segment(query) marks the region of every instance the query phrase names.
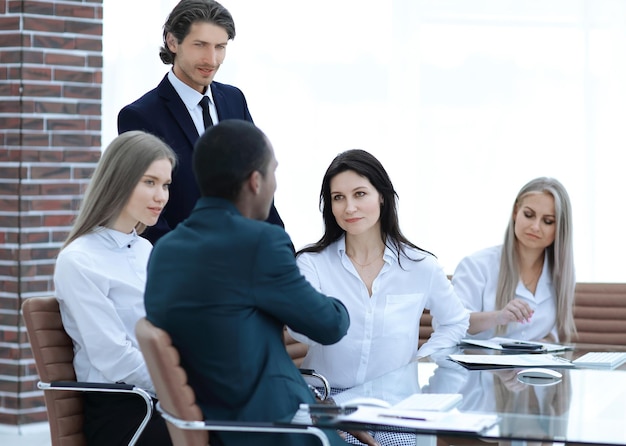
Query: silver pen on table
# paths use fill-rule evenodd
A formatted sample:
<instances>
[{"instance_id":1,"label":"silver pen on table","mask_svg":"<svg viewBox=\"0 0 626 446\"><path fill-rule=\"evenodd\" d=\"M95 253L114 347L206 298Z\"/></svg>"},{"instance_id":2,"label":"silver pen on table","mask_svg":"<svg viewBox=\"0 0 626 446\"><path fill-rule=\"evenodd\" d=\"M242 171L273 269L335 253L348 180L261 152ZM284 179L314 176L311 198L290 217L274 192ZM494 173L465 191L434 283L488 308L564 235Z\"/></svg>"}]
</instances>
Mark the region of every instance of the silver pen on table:
<instances>
[{"instance_id":1,"label":"silver pen on table","mask_svg":"<svg viewBox=\"0 0 626 446\"><path fill-rule=\"evenodd\" d=\"M421 421L428 421L426 418L396 415L386 414L380 414L377 416L384 418L389 418L406 420Z\"/></svg>"}]
</instances>

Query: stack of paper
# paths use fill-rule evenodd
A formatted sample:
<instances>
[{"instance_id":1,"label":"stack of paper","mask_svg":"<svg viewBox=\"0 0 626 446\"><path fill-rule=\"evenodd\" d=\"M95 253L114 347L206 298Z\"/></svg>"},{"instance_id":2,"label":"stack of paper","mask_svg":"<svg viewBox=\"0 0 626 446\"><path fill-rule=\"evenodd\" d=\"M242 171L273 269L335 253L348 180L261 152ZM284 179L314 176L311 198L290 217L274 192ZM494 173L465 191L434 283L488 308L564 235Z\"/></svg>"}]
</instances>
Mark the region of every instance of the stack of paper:
<instances>
[{"instance_id":1,"label":"stack of paper","mask_svg":"<svg viewBox=\"0 0 626 446\"><path fill-rule=\"evenodd\" d=\"M439 431L469 432L478 433L496 424L499 418L496 414L462 413L456 410L445 412L388 409L365 406L360 406L355 412L337 417L337 421L371 425L380 425Z\"/></svg>"},{"instance_id":2,"label":"stack of paper","mask_svg":"<svg viewBox=\"0 0 626 446\"><path fill-rule=\"evenodd\" d=\"M484 369L532 367L563 368L574 368L573 364L567 359L551 354L532 354L504 355L499 354L495 355L449 355L448 358L460 364L469 369Z\"/></svg>"},{"instance_id":3,"label":"stack of paper","mask_svg":"<svg viewBox=\"0 0 626 446\"><path fill-rule=\"evenodd\" d=\"M523 341L515 339L502 337L495 337L487 340L483 340L467 338L461 340L461 344L470 345L486 348L505 351L508 353L512 352L527 353L533 352L538 353L542 353L555 352L567 350L573 350L573 347L559 344L555 344L532 341Z\"/></svg>"}]
</instances>

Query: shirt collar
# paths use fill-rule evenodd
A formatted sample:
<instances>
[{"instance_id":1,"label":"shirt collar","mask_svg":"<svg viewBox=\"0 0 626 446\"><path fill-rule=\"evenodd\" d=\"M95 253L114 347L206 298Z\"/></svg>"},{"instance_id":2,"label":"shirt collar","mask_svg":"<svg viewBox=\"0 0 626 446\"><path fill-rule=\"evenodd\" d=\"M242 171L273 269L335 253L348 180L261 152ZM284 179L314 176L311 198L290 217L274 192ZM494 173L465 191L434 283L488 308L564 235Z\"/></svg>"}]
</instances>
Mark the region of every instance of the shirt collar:
<instances>
[{"instance_id":1,"label":"shirt collar","mask_svg":"<svg viewBox=\"0 0 626 446\"><path fill-rule=\"evenodd\" d=\"M549 263L549 258L546 250L544 257L544 262L542 270L537 282L537 287L534 295L527 289L522 280L521 275L520 277L515 291L517 295L525 296L529 299L537 300L535 299L539 298L542 300L549 298L553 293L551 269Z\"/></svg>"},{"instance_id":2,"label":"shirt collar","mask_svg":"<svg viewBox=\"0 0 626 446\"><path fill-rule=\"evenodd\" d=\"M341 258L345 255L347 256L346 252L345 241L345 233L335 242L337 255ZM386 245L383 255L383 260L387 263L391 263L395 261L397 262L397 256L393 249Z\"/></svg>"},{"instance_id":3,"label":"shirt collar","mask_svg":"<svg viewBox=\"0 0 626 446\"><path fill-rule=\"evenodd\" d=\"M117 248L129 247L137 241L139 237L135 229L130 233L124 233L110 228L102 227L98 227L95 231L99 234L104 238L112 242Z\"/></svg>"},{"instance_id":4,"label":"shirt collar","mask_svg":"<svg viewBox=\"0 0 626 446\"><path fill-rule=\"evenodd\" d=\"M207 96L212 104L214 104L214 102L210 85L208 86L204 95L200 93L183 82L175 75L172 68L168 73L168 79L185 105L189 110L193 110L199 103L203 96Z\"/></svg>"}]
</instances>

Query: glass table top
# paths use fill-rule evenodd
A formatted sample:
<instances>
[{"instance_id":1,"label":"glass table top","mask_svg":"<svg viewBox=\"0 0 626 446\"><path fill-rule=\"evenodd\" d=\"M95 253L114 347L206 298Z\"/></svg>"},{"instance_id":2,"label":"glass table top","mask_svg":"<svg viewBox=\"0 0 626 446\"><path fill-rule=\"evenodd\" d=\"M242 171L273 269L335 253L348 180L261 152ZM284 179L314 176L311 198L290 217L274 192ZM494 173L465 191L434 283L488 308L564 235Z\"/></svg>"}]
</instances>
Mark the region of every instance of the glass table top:
<instances>
[{"instance_id":1,"label":"glass table top","mask_svg":"<svg viewBox=\"0 0 626 446\"><path fill-rule=\"evenodd\" d=\"M412 432L480 437L488 441L500 439L534 441L576 442L587 444L626 444L626 363L612 370L584 368L558 368L563 377L560 381L532 384L524 383L517 379L519 369L469 370L447 358L449 354L470 353L487 354L486 350L457 348L443 351L432 357L421 359L383 376L350 389L335 396L334 400L338 404L357 397L372 397L384 400L393 405L415 393L460 393L463 397L456 409L461 412L498 414L498 421L494 426L476 434L406 429ZM564 352L559 355L572 360L589 351L607 350L606 346L578 346L574 351ZM353 424L343 425L329 417L316 418L314 422L320 427L354 428ZM376 430L400 431L404 429L377 426ZM610 348L625 351L626 347Z\"/></svg>"}]
</instances>

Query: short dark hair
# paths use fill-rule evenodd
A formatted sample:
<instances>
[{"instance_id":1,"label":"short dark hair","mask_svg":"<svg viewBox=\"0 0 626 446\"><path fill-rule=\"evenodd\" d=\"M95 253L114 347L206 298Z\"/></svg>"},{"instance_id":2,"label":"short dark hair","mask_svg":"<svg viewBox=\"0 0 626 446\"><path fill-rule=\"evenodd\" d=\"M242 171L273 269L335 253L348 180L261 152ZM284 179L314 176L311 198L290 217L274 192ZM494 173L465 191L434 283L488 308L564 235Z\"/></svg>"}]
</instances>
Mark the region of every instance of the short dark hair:
<instances>
[{"instance_id":1,"label":"short dark hair","mask_svg":"<svg viewBox=\"0 0 626 446\"><path fill-rule=\"evenodd\" d=\"M207 22L218 26L224 29L227 33L229 40L233 40L236 34L234 21L229 11L218 2L211 0L181 0L170 13L163 27L163 40L164 44L161 48L159 54L161 59L164 64L174 64L175 54L170 51L167 44L167 34L171 33L180 44L190 32L191 25L197 22Z\"/></svg>"},{"instance_id":2,"label":"short dark hair","mask_svg":"<svg viewBox=\"0 0 626 446\"><path fill-rule=\"evenodd\" d=\"M221 121L216 125L211 127L199 138L194 147L193 164L194 174L202 196L216 197L236 201L243 184L253 172L258 171L265 177L272 154L266 135L251 122L235 119Z\"/></svg>"}]
</instances>

